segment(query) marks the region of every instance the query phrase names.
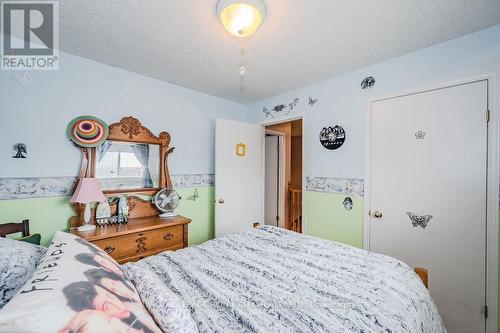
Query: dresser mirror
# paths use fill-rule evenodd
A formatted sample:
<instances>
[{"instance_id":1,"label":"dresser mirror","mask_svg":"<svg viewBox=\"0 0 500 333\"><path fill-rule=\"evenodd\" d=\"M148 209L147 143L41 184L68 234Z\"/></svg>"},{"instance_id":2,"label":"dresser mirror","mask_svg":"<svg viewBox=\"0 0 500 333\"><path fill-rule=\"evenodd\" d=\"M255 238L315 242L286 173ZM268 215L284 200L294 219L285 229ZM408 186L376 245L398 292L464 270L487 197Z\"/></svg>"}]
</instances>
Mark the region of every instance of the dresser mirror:
<instances>
[{"instance_id":1,"label":"dresser mirror","mask_svg":"<svg viewBox=\"0 0 500 333\"><path fill-rule=\"evenodd\" d=\"M117 195L131 193L153 195L163 188L172 188L168 167L167 157L175 148L169 147L170 141L170 136L168 132L161 132L158 137L141 124L139 120L133 117L124 117L119 122L109 125L109 133L106 141L96 148L82 148L83 157L80 177L97 177L100 181L101 187L105 195Z\"/></svg>"},{"instance_id":2,"label":"dresser mirror","mask_svg":"<svg viewBox=\"0 0 500 333\"><path fill-rule=\"evenodd\" d=\"M126 142L108 140L96 148L95 169L95 175L100 181L101 187L103 191L110 190L119 190L142 189L160 188L160 145L154 144Z\"/></svg>"}]
</instances>

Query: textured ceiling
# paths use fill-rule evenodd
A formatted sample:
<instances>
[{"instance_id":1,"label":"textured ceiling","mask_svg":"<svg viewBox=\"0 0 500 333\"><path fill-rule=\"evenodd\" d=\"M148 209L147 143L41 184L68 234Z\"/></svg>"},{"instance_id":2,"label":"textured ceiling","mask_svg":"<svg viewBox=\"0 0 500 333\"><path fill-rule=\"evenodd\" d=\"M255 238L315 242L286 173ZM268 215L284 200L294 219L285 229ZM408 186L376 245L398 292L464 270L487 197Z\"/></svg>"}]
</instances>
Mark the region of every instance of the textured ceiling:
<instances>
[{"instance_id":1,"label":"textured ceiling","mask_svg":"<svg viewBox=\"0 0 500 333\"><path fill-rule=\"evenodd\" d=\"M247 72L242 83L239 73L239 42L222 28L215 14L216 0L60 0L60 49L67 52L213 95L244 103L260 100L343 73L423 48L500 23L500 0L265 0L267 14L262 26L246 43Z\"/></svg>"}]
</instances>

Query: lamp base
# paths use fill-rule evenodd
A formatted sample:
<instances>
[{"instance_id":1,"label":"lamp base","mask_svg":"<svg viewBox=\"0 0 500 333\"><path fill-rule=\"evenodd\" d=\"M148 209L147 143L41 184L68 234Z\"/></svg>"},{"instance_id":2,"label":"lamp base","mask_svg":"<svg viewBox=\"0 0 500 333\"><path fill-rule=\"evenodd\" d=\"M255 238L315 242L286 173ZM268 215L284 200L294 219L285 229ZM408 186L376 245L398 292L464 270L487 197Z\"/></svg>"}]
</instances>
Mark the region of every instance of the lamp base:
<instances>
[{"instance_id":1,"label":"lamp base","mask_svg":"<svg viewBox=\"0 0 500 333\"><path fill-rule=\"evenodd\" d=\"M96 228L96 226L92 224L88 223L85 223L77 228L78 231L82 232L95 230Z\"/></svg>"}]
</instances>

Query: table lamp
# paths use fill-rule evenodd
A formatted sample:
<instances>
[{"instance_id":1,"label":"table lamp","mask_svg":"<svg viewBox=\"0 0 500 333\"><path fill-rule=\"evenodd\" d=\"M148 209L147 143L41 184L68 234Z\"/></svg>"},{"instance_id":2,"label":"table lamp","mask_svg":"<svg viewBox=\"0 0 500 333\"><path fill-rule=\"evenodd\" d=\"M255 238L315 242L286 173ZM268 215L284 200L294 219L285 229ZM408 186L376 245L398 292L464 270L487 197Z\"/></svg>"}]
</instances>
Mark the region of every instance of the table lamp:
<instances>
[{"instance_id":1,"label":"table lamp","mask_svg":"<svg viewBox=\"0 0 500 333\"><path fill-rule=\"evenodd\" d=\"M85 204L84 217L85 223L77 228L78 231L91 231L95 229L95 225L90 224L91 214L91 210L90 203L95 202L103 202L107 199L102 192L98 178L81 178L73 195L68 202L73 203L78 203Z\"/></svg>"}]
</instances>

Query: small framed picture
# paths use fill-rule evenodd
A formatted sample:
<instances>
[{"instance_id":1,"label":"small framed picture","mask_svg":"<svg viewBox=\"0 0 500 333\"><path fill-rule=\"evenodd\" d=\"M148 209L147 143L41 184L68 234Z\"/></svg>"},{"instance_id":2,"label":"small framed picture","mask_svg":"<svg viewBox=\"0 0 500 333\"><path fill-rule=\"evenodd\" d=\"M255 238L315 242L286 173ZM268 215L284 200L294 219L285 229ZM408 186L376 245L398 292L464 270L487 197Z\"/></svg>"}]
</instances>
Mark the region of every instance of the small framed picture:
<instances>
[{"instance_id":1,"label":"small framed picture","mask_svg":"<svg viewBox=\"0 0 500 333\"><path fill-rule=\"evenodd\" d=\"M242 143L238 143L236 146L236 155L242 157L246 155L246 145Z\"/></svg>"}]
</instances>

